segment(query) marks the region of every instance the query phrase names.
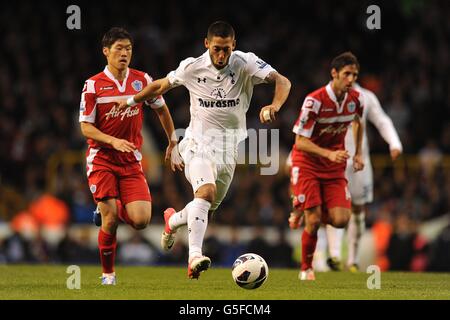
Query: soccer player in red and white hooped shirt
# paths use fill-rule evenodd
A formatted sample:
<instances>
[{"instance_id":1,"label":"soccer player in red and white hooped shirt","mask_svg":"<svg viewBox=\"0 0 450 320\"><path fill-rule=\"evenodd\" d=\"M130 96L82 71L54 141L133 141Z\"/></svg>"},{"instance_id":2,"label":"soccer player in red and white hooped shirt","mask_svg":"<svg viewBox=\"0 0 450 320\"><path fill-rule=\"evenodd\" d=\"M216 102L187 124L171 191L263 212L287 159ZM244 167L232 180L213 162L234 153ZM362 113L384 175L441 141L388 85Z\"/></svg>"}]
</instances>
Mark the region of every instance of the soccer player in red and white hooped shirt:
<instances>
[{"instance_id":1,"label":"soccer player in red and white hooped shirt","mask_svg":"<svg viewBox=\"0 0 450 320\"><path fill-rule=\"evenodd\" d=\"M361 95L351 87L357 78L359 71L359 63L356 57L350 52L346 52L333 59L331 66L332 81L327 85L307 95L302 106L299 117L295 124L293 131L296 135L295 143L292 150L291 184L294 195L294 207L299 221L300 213L304 213L305 226L302 236L302 262L299 276L301 280L315 280L312 263L317 241L317 232L321 223L330 224L338 228L345 228L351 216L351 200L345 176L346 161L351 156L345 149L345 137L348 126L352 123L356 148L353 158L353 166L355 171L363 170L364 164L361 150L362 142L362 124L360 120L363 110L363 100ZM295 227L291 216L290 225Z\"/></svg>"},{"instance_id":2,"label":"soccer player in red and white hooped shirt","mask_svg":"<svg viewBox=\"0 0 450 320\"><path fill-rule=\"evenodd\" d=\"M172 170L176 168L181 170L183 165L176 157L171 156L177 145L172 118L162 96L119 111L114 101L120 98L130 97L139 92L152 81L148 74L128 67L131 61L133 41L131 35L123 28L112 28L102 38L103 53L107 60L107 65L103 71L87 80L82 91L79 118L82 133L87 139L88 146L87 155L87 174L89 186L101 215L101 226L98 237L98 242L103 273L102 284L114 285L116 281L114 267L116 244L116 235L119 219L136 229L145 229L151 218L151 194L141 166L142 156L140 152L142 141L141 131L143 120L144 105L148 105L156 112L168 138L168 146L166 152L166 162L170 158Z\"/></svg>"}]
</instances>

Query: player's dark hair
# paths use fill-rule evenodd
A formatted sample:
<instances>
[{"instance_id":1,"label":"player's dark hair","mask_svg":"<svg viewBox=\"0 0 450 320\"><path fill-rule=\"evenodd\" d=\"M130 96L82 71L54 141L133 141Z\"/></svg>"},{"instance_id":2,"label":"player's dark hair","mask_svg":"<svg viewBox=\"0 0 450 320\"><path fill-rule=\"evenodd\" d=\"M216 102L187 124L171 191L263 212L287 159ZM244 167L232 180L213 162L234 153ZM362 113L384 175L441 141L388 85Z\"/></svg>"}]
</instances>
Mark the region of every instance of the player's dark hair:
<instances>
[{"instance_id":1,"label":"player's dark hair","mask_svg":"<svg viewBox=\"0 0 450 320\"><path fill-rule=\"evenodd\" d=\"M118 40L125 39L129 39L132 45L133 43L133 39L131 35L128 31L123 28L119 27L113 27L105 33L102 39L102 47L106 47L111 48L112 45Z\"/></svg>"},{"instance_id":2,"label":"player's dark hair","mask_svg":"<svg viewBox=\"0 0 450 320\"><path fill-rule=\"evenodd\" d=\"M333 68L338 72L343 68L348 65L356 65L356 66L359 71L360 67L357 57L352 53L350 52L344 52L333 59L331 63L331 71Z\"/></svg>"},{"instance_id":3,"label":"player's dark hair","mask_svg":"<svg viewBox=\"0 0 450 320\"><path fill-rule=\"evenodd\" d=\"M229 37L234 38L235 36L235 32L232 26L228 23L224 21L216 21L209 26L207 34L207 38L208 40L212 39L212 37L216 36L218 37L225 38Z\"/></svg>"}]
</instances>

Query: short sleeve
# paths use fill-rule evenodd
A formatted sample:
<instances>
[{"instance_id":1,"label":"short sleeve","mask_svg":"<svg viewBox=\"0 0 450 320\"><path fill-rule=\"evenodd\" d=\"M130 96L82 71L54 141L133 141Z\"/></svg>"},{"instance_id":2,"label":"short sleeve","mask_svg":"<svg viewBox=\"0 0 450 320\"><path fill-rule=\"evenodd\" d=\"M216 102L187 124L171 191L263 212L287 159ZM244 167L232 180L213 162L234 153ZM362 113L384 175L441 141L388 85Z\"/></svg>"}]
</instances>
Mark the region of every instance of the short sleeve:
<instances>
[{"instance_id":1,"label":"short sleeve","mask_svg":"<svg viewBox=\"0 0 450 320\"><path fill-rule=\"evenodd\" d=\"M252 52L247 53L246 66L246 70L248 74L252 77L252 83L257 84L264 83L267 76L270 72L276 71L272 66L268 64L268 63L261 59Z\"/></svg>"},{"instance_id":2,"label":"short sleeve","mask_svg":"<svg viewBox=\"0 0 450 320\"><path fill-rule=\"evenodd\" d=\"M184 85L189 75L189 67L194 60L195 62L195 59L191 57L182 61L176 70L171 71L167 76L167 77L169 81L172 86L177 86Z\"/></svg>"},{"instance_id":3,"label":"short sleeve","mask_svg":"<svg viewBox=\"0 0 450 320\"><path fill-rule=\"evenodd\" d=\"M300 135L309 138L311 137L314 129L319 112L321 104L322 103L318 100L308 96L306 97L300 112L299 118L297 120L293 128L293 132L298 135Z\"/></svg>"},{"instance_id":4,"label":"short sleeve","mask_svg":"<svg viewBox=\"0 0 450 320\"><path fill-rule=\"evenodd\" d=\"M79 122L84 122L95 123L96 113L96 102L95 81L93 80L87 80L84 85L81 96L80 107Z\"/></svg>"},{"instance_id":5,"label":"short sleeve","mask_svg":"<svg viewBox=\"0 0 450 320\"><path fill-rule=\"evenodd\" d=\"M155 98L145 101L145 104L153 109L157 109L162 107L165 105L165 101L162 95ZM147 82L147 85L154 81L153 80L146 72L144 76Z\"/></svg>"}]
</instances>

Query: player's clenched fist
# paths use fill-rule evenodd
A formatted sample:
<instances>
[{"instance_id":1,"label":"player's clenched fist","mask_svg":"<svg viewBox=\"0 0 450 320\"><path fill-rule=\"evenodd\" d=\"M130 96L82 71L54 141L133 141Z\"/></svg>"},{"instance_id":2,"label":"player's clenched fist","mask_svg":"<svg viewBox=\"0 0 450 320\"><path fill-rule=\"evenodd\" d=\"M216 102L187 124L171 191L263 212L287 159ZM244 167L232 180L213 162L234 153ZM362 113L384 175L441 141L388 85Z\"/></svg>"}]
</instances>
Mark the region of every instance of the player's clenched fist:
<instances>
[{"instance_id":1,"label":"player's clenched fist","mask_svg":"<svg viewBox=\"0 0 450 320\"><path fill-rule=\"evenodd\" d=\"M126 140L122 139L114 139L111 144L113 147L115 149L122 152L133 152L136 148L136 146L132 143Z\"/></svg>"},{"instance_id":2,"label":"player's clenched fist","mask_svg":"<svg viewBox=\"0 0 450 320\"><path fill-rule=\"evenodd\" d=\"M341 163L346 161L350 156L347 150L334 150L336 151L331 151L328 155L328 159L333 162L337 163Z\"/></svg>"},{"instance_id":3,"label":"player's clenched fist","mask_svg":"<svg viewBox=\"0 0 450 320\"><path fill-rule=\"evenodd\" d=\"M298 229L300 226L302 222L303 215L297 212L291 212L289 217L288 220L289 225L290 229Z\"/></svg>"},{"instance_id":4,"label":"player's clenched fist","mask_svg":"<svg viewBox=\"0 0 450 320\"><path fill-rule=\"evenodd\" d=\"M269 123L275 120L276 118L276 114L277 110L274 106L270 105L263 107L260 112L260 119L261 123Z\"/></svg>"},{"instance_id":5,"label":"player's clenched fist","mask_svg":"<svg viewBox=\"0 0 450 320\"><path fill-rule=\"evenodd\" d=\"M353 158L353 167L355 172L363 170L364 166L364 163L362 155L355 155Z\"/></svg>"}]
</instances>

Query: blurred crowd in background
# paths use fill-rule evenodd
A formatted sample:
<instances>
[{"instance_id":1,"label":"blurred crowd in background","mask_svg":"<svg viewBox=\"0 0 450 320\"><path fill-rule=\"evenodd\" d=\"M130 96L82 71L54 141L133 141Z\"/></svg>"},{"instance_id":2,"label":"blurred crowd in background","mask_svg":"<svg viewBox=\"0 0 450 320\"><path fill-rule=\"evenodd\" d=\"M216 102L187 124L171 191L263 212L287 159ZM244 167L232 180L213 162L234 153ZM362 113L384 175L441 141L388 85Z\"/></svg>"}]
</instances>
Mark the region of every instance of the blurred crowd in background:
<instances>
[{"instance_id":1,"label":"blurred crowd in background","mask_svg":"<svg viewBox=\"0 0 450 320\"><path fill-rule=\"evenodd\" d=\"M41 226L57 227L91 223L92 212L95 207L87 183L84 161L85 140L80 133L78 121L80 96L84 81L105 68L100 42L104 33L112 26L123 26L131 32L135 41L131 67L148 72L154 78L163 77L187 57L204 53L203 41L209 23L219 19L228 20L236 29L237 49L254 52L292 81L291 93L277 120L268 127L261 125L258 116L260 107L271 102L272 90L263 85L256 87L247 117L248 128L280 128L280 169L278 175L262 176L257 165L239 165L229 193L213 220L213 224L233 226L271 226L283 233L288 229L287 218L290 212L289 183L283 164L294 140L292 129L305 95L329 82L329 63L334 56L348 50L356 54L361 64L360 83L377 95L384 109L393 121L402 141L405 155L393 164L388 160L388 147L373 127L368 126L371 151L374 156L374 200L366 214L368 228L385 222L389 230L385 251L391 269L412 270L449 270L450 228L445 228L430 242L418 236L418 225L448 214L450 206L450 79L450 2L443 0L429 1L409 0L380 3L382 17L380 30L368 30L366 25L368 1L307 1L293 5L291 1L261 2L254 0L216 4L200 0L180 1L168 0L163 2L45 2L19 1L11 3L0 11L1 46L0 57L0 222L7 223L15 234L0 240L0 262L64 262L70 255L96 262L97 251L67 237L50 253L37 232ZM145 115L145 137L153 156L145 162L153 201L153 224L163 224L161 213L168 205L180 210L192 197L191 188L181 172L174 174L160 161L167 138L150 108ZM186 90L179 87L165 96L177 128L185 128L189 121L189 98ZM66 29L66 6L76 3L81 7L81 30ZM126 260L125 245L145 241L138 233L129 243L122 244L117 257ZM281 250L265 248L275 254L268 260L283 261L283 266L295 266L290 259L275 257ZM28 242L20 233L26 226L36 231L35 241ZM161 257L159 251L148 244L142 254ZM210 245L220 252L226 251L218 248L231 246L211 241ZM22 248L22 256L14 258L14 245ZM422 264L413 265L417 255L425 257ZM154 261L170 263L163 258Z\"/></svg>"}]
</instances>

